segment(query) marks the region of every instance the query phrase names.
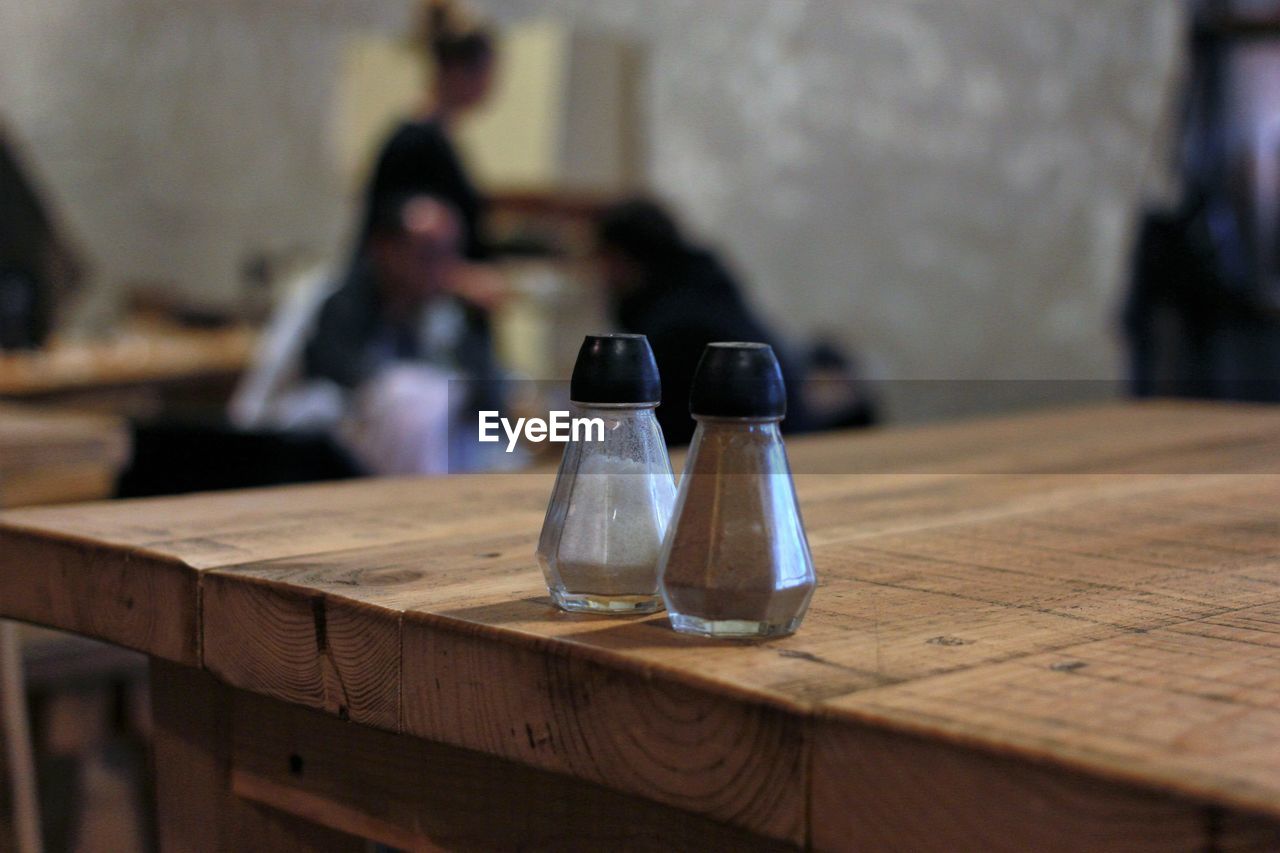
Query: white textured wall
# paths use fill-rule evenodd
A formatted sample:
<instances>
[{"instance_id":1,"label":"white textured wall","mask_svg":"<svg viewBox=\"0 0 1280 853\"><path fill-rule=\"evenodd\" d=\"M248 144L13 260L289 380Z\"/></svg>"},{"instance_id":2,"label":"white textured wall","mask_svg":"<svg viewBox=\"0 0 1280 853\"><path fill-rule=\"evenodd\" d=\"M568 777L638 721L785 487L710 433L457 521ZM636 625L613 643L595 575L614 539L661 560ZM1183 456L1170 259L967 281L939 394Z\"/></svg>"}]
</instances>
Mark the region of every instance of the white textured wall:
<instances>
[{"instance_id":1,"label":"white textured wall","mask_svg":"<svg viewBox=\"0 0 1280 853\"><path fill-rule=\"evenodd\" d=\"M392 33L402 27L408 6L400 1L351 3L329 0L8 0L0 4L0 118L12 128L92 261L95 285L106 292L130 282L173 282L189 292L219 301L235 294L246 254L328 250L344 231L348 214L331 131L340 45L346 32L376 26Z\"/></svg>"},{"instance_id":2,"label":"white textured wall","mask_svg":"<svg viewBox=\"0 0 1280 853\"><path fill-rule=\"evenodd\" d=\"M1116 375L1118 362L1112 325L1133 204L1180 41L1180 8L1170 0L1086 0L1082 2L967 0L494 0L506 15L556 14L585 25L627 32L651 44L651 174L656 186L726 248L751 280L759 301L795 331L829 328L858 343L883 375L899 378L1104 378Z\"/></svg>"},{"instance_id":3,"label":"white textured wall","mask_svg":"<svg viewBox=\"0 0 1280 853\"><path fill-rule=\"evenodd\" d=\"M858 345L881 376L924 378L969 377L1105 378L1119 371L1112 319L1121 281L1128 225L1179 40L1180 5L1170 0L489 0L479 6L509 21L544 15L648 43L651 61L646 100L652 182L730 255L749 281L756 300L791 333L829 330ZM406 14L402 2L314 0L22 0L0 6L0 111L16 124L94 255L105 283L133 277L169 277L216 294L229 293L245 246L323 245L343 228L342 192L326 144L337 43L355 27L394 31Z\"/></svg>"}]
</instances>

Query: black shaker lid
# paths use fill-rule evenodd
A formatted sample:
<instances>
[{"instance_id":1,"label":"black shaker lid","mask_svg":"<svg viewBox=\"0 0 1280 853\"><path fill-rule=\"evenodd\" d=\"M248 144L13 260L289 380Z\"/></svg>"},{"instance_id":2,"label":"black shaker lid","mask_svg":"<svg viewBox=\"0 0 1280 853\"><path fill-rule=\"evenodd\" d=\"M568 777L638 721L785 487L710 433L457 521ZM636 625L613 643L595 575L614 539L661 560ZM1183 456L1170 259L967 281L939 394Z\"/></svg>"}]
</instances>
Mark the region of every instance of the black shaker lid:
<instances>
[{"instance_id":1,"label":"black shaker lid","mask_svg":"<svg viewBox=\"0 0 1280 853\"><path fill-rule=\"evenodd\" d=\"M746 342L710 343L704 351L694 377L690 398L690 413L695 416L758 418L780 418L786 415L786 391L779 363L769 344Z\"/></svg>"},{"instance_id":2,"label":"black shaker lid","mask_svg":"<svg viewBox=\"0 0 1280 853\"><path fill-rule=\"evenodd\" d=\"M645 335L616 334L612 335L588 335L581 346L571 380L570 397L574 402L590 404L658 404L661 400L661 384L655 358Z\"/></svg>"}]
</instances>

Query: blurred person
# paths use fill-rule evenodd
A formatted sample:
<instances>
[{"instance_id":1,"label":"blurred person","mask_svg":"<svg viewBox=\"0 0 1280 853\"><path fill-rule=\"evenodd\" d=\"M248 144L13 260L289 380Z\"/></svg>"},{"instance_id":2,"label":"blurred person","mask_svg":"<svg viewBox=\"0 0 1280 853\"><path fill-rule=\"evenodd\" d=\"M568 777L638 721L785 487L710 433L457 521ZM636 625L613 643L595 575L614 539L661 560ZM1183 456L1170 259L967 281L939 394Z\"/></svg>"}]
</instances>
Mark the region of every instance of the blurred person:
<instances>
[{"instance_id":1,"label":"blurred person","mask_svg":"<svg viewBox=\"0 0 1280 853\"><path fill-rule=\"evenodd\" d=\"M21 155L17 145L0 121L0 351L43 347L52 332L59 305L78 288L83 271L81 259L66 238L65 229Z\"/></svg>"},{"instance_id":2,"label":"blurred person","mask_svg":"<svg viewBox=\"0 0 1280 853\"><path fill-rule=\"evenodd\" d=\"M422 7L421 22L414 40L432 67L430 87L417 114L401 123L382 146L374 167L366 199L366 216L360 238L368 235L373 212L383 198L411 193L426 193L448 201L459 212L462 229L462 254L473 262L489 258L482 222L486 205L484 197L475 186L452 138L457 120L486 102L492 92L496 60L495 38L487 25L467 14L454 0L429 0Z\"/></svg>"},{"instance_id":3,"label":"blurred person","mask_svg":"<svg viewBox=\"0 0 1280 853\"><path fill-rule=\"evenodd\" d=\"M801 391L801 371L794 355L755 315L745 301L731 272L712 251L689 242L672 216L655 201L634 198L606 210L597 226L598 256L614 322L625 331L648 336L661 374L663 399L657 415L667 441L674 445L689 443L695 426L688 412L688 398L695 370L706 344L718 341L755 341L771 344L779 357L788 391L788 412L783 426L794 433L810 427Z\"/></svg>"},{"instance_id":4,"label":"blurred person","mask_svg":"<svg viewBox=\"0 0 1280 853\"><path fill-rule=\"evenodd\" d=\"M1261 57L1248 34L1248 17L1239 17L1228 3L1192 3L1188 31L1186 76L1166 117L1165 150L1152 159L1153 194L1137 225L1122 319L1128 346L1131 392L1138 396L1182 396L1280 402L1280 131L1280 124L1260 97L1268 81L1252 62ZM1244 45L1255 59L1242 64Z\"/></svg>"},{"instance_id":5,"label":"blurred person","mask_svg":"<svg viewBox=\"0 0 1280 853\"><path fill-rule=\"evenodd\" d=\"M378 154L366 194L365 212L357 239L353 267L369 269L368 253L386 250L371 244L377 242L378 215L408 195L425 194L447 203L456 214L458 254L469 263L453 263L449 274L452 292L467 296L457 305L468 343L476 358L492 349L490 311L501 303L506 291L505 281L492 265L484 263L492 257L482 226L487 202L474 184L452 137L460 118L482 105L492 93L496 60L495 36L487 24L469 13L458 0L424 0L414 41L431 67L430 83L418 112L397 126ZM330 370L340 373L345 368L329 364Z\"/></svg>"},{"instance_id":6,"label":"blurred person","mask_svg":"<svg viewBox=\"0 0 1280 853\"><path fill-rule=\"evenodd\" d=\"M322 304L303 354L303 377L340 389L346 402L341 434L358 461L373 474L440 473L449 470L452 452L450 426L480 408L496 408L496 371L487 332L467 321L471 315L487 313L486 297L472 293L462 273L467 265L461 254L465 230L462 216L446 201L432 196L406 195L383 198L371 214L365 248L340 285ZM455 430L452 439L475 434L473 423L470 429ZM451 380L468 380L451 388Z\"/></svg>"}]
</instances>

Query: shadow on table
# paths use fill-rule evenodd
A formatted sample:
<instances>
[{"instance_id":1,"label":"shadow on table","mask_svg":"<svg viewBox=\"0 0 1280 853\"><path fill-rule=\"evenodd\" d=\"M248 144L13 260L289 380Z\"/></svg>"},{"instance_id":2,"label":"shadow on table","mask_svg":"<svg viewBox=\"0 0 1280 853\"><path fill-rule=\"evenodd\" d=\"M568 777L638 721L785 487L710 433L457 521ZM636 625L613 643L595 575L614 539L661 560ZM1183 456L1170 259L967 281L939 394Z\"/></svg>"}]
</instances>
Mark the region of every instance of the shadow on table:
<instances>
[{"instance_id":1,"label":"shadow on table","mask_svg":"<svg viewBox=\"0 0 1280 853\"><path fill-rule=\"evenodd\" d=\"M633 617L570 613L556 609L547 595L441 611L439 615L478 624L526 631L541 622L547 623L547 635L568 641L621 651L638 648L688 648L695 645L710 648L738 647L759 644L760 640L719 640L678 634L670 626L665 612Z\"/></svg>"}]
</instances>

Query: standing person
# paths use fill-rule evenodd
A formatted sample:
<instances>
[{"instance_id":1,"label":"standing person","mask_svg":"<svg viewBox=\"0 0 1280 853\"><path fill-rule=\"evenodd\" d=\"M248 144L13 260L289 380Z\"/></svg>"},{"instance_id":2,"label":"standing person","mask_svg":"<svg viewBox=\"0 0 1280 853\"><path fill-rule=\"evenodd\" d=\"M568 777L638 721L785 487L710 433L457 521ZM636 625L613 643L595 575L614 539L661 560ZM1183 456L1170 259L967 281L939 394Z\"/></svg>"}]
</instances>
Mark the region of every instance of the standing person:
<instances>
[{"instance_id":1,"label":"standing person","mask_svg":"<svg viewBox=\"0 0 1280 853\"><path fill-rule=\"evenodd\" d=\"M469 16L452 0L430 0L423 6L422 23L416 39L432 68L431 84L417 113L400 124L383 145L378 155L366 196L366 214L361 228L360 243L367 237L373 213L383 198L413 193L428 194L449 202L459 213L463 226L462 255L473 261L484 261L490 256L482 230L486 201L473 183L452 137L459 118L483 104L492 92L496 59L494 36L486 24Z\"/></svg>"},{"instance_id":2,"label":"standing person","mask_svg":"<svg viewBox=\"0 0 1280 853\"><path fill-rule=\"evenodd\" d=\"M663 403L656 412L667 441L675 446L690 441L695 425L688 412L688 401L695 369L707 343L744 340L771 344L780 359L788 392L788 413L784 425L789 431L801 431L809 426L801 395L801 375L790 353L750 310L729 270L712 251L689 243L668 211L653 201L636 199L620 203L605 212L597 226L597 245L614 322L625 331L648 336L662 377Z\"/></svg>"}]
</instances>

